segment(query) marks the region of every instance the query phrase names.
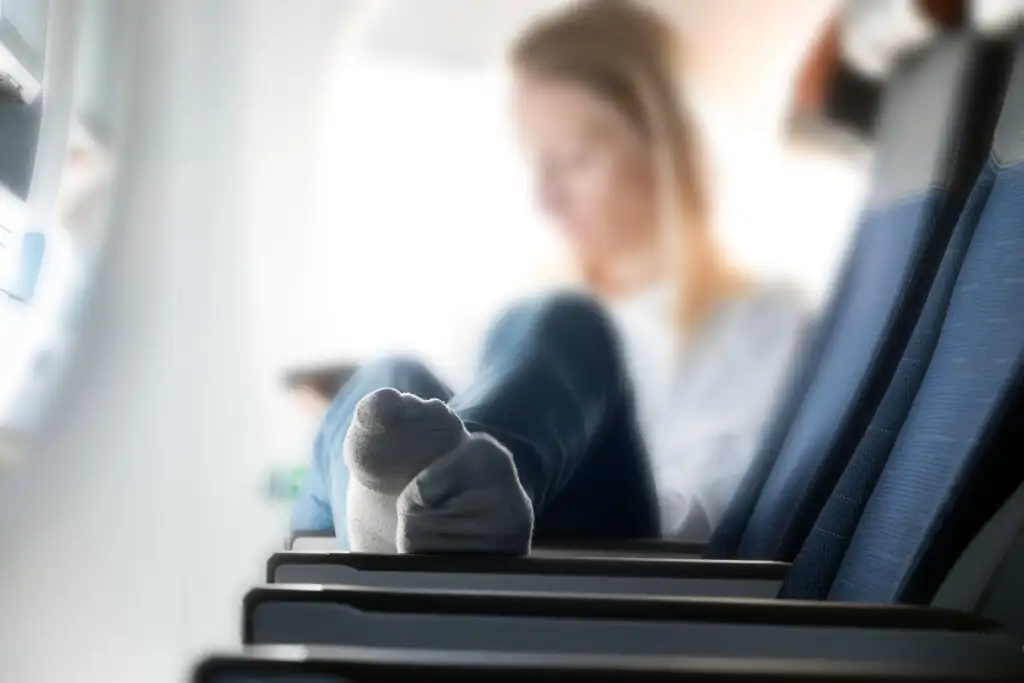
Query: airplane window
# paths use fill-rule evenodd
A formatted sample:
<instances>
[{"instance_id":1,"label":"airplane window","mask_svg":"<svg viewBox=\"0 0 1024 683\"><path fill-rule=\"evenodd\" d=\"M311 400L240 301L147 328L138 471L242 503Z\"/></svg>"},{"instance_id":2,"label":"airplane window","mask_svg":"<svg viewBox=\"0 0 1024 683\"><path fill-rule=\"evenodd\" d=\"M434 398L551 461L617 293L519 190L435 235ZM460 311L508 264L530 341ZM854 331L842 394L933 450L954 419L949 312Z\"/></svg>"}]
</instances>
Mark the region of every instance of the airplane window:
<instances>
[{"instance_id":1,"label":"airplane window","mask_svg":"<svg viewBox=\"0 0 1024 683\"><path fill-rule=\"evenodd\" d=\"M93 244L103 220L101 212L108 181L107 155L95 140L79 126L71 136L55 214L56 222L29 233L26 240L39 245L34 254L23 250L22 265L34 255L38 262L27 266L34 271L31 299L10 315L19 317L17 325L11 325L13 337L5 342L5 359L0 376L0 425L9 432L31 433L43 418L53 396L78 329L79 315L92 276L91 265L101 244Z\"/></svg>"},{"instance_id":2,"label":"airplane window","mask_svg":"<svg viewBox=\"0 0 1024 683\"><path fill-rule=\"evenodd\" d=\"M73 64L56 64L51 75L69 97L44 111L35 163L36 171L31 194L23 207L16 249L2 250L0 258L7 257L6 269L0 272L0 287L5 293L0 302L0 381L0 451L9 459L24 451L24 442L38 430L55 398L79 332L97 262L105 244L109 192L113 178L115 154L109 134L119 102L112 88L111 47L102 32L112 29L102 18L116 8L114 2L90 2L82 16L82 29ZM45 3L3 3L4 16L26 31L46 20ZM8 13L20 8L21 14Z\"/></svg>"},{"instance_id":3,"label":"airplane window","mask_svg":"<svg viewBox=\"0 0 1024 683\"><path fill-rule=\"evenodd\" d=\"M308 252L306 289L315 330L306 336L311 354L368 353L417 345L415 351L443 353L454 337L475 333L467 326L521 288L536 284L545 268L554 268L560 254L556 241L530 204L528 183L520 167L506 115L505 83L500 73L490 70L466 70L410 61L365 59L342 74L324 117L323 141L317 153L312 237ZM332 291L354 291L370 285L366 297L347 297L342 306L321 308Z\"/></svg>"}]
</instances>

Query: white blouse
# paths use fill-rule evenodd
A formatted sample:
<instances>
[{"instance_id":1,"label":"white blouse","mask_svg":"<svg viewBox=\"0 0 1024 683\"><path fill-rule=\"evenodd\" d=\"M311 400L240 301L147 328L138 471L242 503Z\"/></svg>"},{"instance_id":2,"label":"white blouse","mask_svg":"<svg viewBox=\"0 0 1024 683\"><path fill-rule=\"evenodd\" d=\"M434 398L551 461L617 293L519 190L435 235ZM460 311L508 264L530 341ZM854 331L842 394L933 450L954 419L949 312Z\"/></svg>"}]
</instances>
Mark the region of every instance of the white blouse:
<instances>
[{"instance_id":1,"label":"white blouse","mask_svg":"<svg viewBox=\"0 0 1024 683\"><path fill-rule=\"evenodd\" d=\"M699 329L683 341L672 325L667 291L654 291L610 308L619 331L635 392L639 424L648 450L659 499L663 536L688 541L705 541L722 516L756 452L764 428L771 417L799 341L810 318L811 307L795 290L773 286L760 288L743 298L724 302Z\"/></svg>"}]
</instances>

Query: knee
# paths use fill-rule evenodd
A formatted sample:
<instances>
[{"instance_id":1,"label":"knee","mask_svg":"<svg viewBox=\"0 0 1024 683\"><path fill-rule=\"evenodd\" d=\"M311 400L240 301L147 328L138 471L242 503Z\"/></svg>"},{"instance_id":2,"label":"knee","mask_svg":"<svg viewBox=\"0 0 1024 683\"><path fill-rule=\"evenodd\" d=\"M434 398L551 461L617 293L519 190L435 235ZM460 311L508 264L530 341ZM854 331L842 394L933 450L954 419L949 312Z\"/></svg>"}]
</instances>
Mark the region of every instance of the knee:
<instances>
[{"instance_id":1,"label":"knee","mask_svg":"<svg viewBox=\"0 0 1024 683\"><path fill-rule=\"evenodd\" d=\"M591 346L597 345L610 346L614 344L616 337L613 326L603 306L594 298L583 294L569 293L560 293L540 297L524 304L529 323L540 336L544 338L582 343Z\"/></svg>"},{"instance_id":2,"label":"knee","mask_svg":"<svg viewBox=\"0 0 1024 683\"><path fill-rule=\"evenodd\" d=\"M614 337L614 330L604 307L594 298L585 294L569 293L559 293L540 297L532 304L535 323L541 329L558 333L578 334L591 338L598 338L609 340Z\"/></svg>"},{"instance_id":3,"label":"knee","mask_svg":"<svg viewBox=\"0 0 1024 683\"><path fill-rule=\"evenodd\" d=\"M535 343L543 346L552 345L573 349L587 355L596 353L614 363L619 351L618 336L603 306L594 298L584 294L568 293L559 293L538 297L520 302L509 309L493 328L487 346L509 344Z\"/></svg>"}]
</instances>

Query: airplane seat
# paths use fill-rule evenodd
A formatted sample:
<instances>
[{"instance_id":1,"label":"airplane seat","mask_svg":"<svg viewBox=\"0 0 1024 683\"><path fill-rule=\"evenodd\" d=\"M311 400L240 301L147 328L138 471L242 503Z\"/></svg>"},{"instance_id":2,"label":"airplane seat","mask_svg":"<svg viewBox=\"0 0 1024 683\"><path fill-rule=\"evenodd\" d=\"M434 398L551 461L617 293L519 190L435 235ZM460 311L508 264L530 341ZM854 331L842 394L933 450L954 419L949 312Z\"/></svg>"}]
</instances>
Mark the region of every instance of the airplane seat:
<instances>
[{"instance_id":1,"label":"airplane seat","mask_svg":"<svg viewBox=\"0 0 1024 683\"><path fill-rule=\"evenodd\" d=\"M981 172L948 245L921 314L892 379L869 425L829 499L807 537L780 594L784 597L791 595L824 599L867 502L867 496L873 489L884 467L931 360L957 278L975 230L988 203L994 184L994 174L987 168ZM1005 130L1010 119L1006 113L1013 103L1006 100L1003 116Z\"/></svg>"},{"instance_id":2,"label":"airplane seat","mask_svg":"<svg viewBox=\"0 0 1024 683\"><path fill-rule=\"evenodd\" d=\"M915 329L888 389L846 468L802 546L780 593L782 597L794 595L806 598L825 599L843 556L846 547L892 450L931 360L962 262L992 189L991 176L982 173L958 223Z\"/></svg>"},{"instance_id":3,"label":"airplane seat","mask_svg":"<svg viewBox=\"0 0 1024 683\"><path fill-rule=\"evenodd\" d=\"M989 149L1006 76L1006 47L962 32L940 38L921 53L907 56L887 87L878 130L879 139L871 192L851 251L849 268L834 299L833 319L822 342L816 369L798 394L800 403L778 451L762 451L733 501L729 513L708 544L707 557L792 561L854 452L890 382L907 345L957 221ZM900 396L909 405L916 387L907 385Z\"/></svg>"},{"instance_id":4,"label":"airplane seat","mask_svg":"<svg viewBox=\"0 0 1024 683\"><path fill-rule=\"evenodd\" d=\"M985 195L971 239L954 245L965 253L936 346L920 388L870 497L861 505L841 485L835 492L805 548L839 548L850 538L828 593L829 600L928 603L970 542L1024 480L1024 459L1017 456L1024 447L1020 416L1024 409L1021 385L1024 380L1024 176L1024 40L1020 40L1015 50L1013 69L989 159L978 180L977 191ZM832 524L841 514L830 515L836 507L847 507L859 514L852 536ZM803 584L800 572L791 572L786 596ZM862 462L853 461L849 479L860 479ZM920 360L909 356L905 359L909 365Z\"/></svg>"}]
</instances>

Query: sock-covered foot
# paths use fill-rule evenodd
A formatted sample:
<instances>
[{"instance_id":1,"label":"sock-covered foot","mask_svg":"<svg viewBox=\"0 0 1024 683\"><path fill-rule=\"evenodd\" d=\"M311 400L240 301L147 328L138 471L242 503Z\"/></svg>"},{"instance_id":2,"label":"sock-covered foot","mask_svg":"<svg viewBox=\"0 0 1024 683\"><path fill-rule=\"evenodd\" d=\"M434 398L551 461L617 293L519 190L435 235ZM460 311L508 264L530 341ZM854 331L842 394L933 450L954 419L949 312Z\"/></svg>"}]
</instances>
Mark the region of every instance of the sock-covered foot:
<instances>
[{"instance_id":1,"label":"sock-covered foot","mask_svg":"<svg viewBox=\"0 0 1024 683\"><path fill-rule=\"evenodd\" d=\"M343 456L351 474L347 497L347 515L350 544L353 551L371 553L397 553L397 499L411 481L428 466L452 451L470 438L461 421L444 403L438 399L427 400L391 389L382 389L366 396L357 406L343 446Z\"/></svg>"},{"instance_id":2,"label":"sock-covered foot","mask_svg":"<svg viewBox=\"0 0 1024 683\"><path fill-rule=\"evenodd\" d=\"M512 456L506 448L487 435L475 434L449 453L424 469L407 486L398 499L398 550L403 553L476 553L524 555L529 553L534 521L532 505L520 482Z\"/></svg>"}]
</instances>

